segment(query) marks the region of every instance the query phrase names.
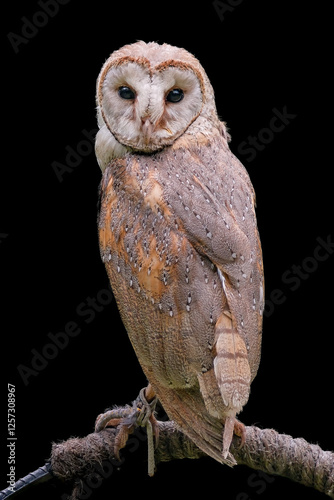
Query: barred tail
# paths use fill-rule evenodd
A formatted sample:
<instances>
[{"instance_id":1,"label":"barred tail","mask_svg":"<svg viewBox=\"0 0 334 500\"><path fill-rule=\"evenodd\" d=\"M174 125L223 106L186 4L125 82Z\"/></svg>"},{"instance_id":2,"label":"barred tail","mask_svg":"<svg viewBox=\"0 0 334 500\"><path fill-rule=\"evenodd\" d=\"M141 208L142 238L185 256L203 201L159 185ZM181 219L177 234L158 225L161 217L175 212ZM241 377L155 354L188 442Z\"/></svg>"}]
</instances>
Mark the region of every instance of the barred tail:
<instances>
[{"instance_id":1,"label":"barred tail","mask_svg":"<svg viewBox=\"0 0 334 500\"><path fill-rule=\"evenodd\" d=\"M233 324L231 314L226 311L218 318L215 335L216 341L215 348L214 371L222 398L226 409L225 413L226 417L224 428L223 443L223 456L226 458L232 440L236 414L240 412L248 400L250 389L251 375L246 346L242 338Z\"/></svg>"}]
</instances>

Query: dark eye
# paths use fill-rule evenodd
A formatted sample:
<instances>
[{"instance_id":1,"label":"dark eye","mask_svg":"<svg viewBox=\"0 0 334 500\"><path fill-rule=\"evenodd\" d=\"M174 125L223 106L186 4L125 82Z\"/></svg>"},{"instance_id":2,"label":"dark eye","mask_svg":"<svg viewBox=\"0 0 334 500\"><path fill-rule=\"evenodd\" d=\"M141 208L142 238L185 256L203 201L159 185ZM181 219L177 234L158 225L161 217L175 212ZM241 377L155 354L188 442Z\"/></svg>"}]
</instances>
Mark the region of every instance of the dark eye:
<instances>
[{"instance_id":1,"label":"dark eye","mask_svg":"<svg viewBox=\"0 0 334 500\"><path fill-rule=\"evenodd\" d=\"M170 102L175 103L179 102L183 99L184 95L182 89L177 88L173 88L167 95L166 100Z\"/></svg>"},{"instance_id":2,"label":"dark eye","mask_svg":"<svg viewBox=\"0 0 334 500\"><path fill-rule=\"evenodd\" d=\"M133 90L130 88L126 86L121 86L120 88L119 86L118 92L119 96L124 99L130 100L135 98L135 94Z\"/></svg>"}]
</instances>

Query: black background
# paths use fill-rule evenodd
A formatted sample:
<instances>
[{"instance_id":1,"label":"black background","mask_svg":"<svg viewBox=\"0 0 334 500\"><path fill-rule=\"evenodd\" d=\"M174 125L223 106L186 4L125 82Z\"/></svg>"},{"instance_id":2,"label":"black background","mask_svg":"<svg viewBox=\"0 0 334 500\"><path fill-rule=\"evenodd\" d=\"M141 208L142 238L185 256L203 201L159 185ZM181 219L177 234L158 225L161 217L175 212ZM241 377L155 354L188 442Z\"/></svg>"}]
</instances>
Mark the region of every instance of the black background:
<instances>
[{"instance_id":1,"label":"black background","mask_svg":"<svg viewBox=\"0 0 334 500\"><path fill-rule=\"evenodd\" d=\"M99 255L96 223L98 186L101 176L90 142L76 167L58 178L52 166L55 161L66 165L67 146L77 150L85 139L83 132L96 129L95 106L95 80L103 63L113 50L139 39L182 46L199 58L214 86L219 116L226 121L232 136L231 149L246 166L256 191L258 223L263 247L267 302L264 324L262 362L248 403L240 417L244 423L268 427L319 444L325 449L334 448L330 412L332 404L333 334L332 311L333 251L321 250L322 262L313 258L320 241L334 238L332 204L332 147L329 134L329 10L307 2L226 1L230 8L221 20L212 2L112 2L68 0L52 18L35 14L43 10L37 1L17 1L8 8L3 37L7 66L2 78L3 100L6 110L2 128L1 204L0 241L1 269L1 403L1 488L6 487L7 461L7 383L16 385L16 479L43 464L50 454L51 443L92 432L96 416L110 405L132 402L146 382L118 315L115 302L110 300L98 311L79 315L87 306L87 298L107 297L108 279ZM281 498L285 494L306 499L321 499L322 495L282 478L262 478L244 467L224 468L210 459L160 464L154 479L146 476L146 451L144 446L135 454L127 454L123 468L114 471L109 481L91 494L90 498L109 498L117 494L193 495L203 486L206 495L217 494L233 500ZM40 371L30 375L25 386L17 366L31 367L32 349L41 352L50 341L46 335L61 332L73 320L81 331ZM274 108L296 116L251 160L240 151L240 144L250 136L268 137L262 129L269 127ZM41 24L30 38L14 47L7 34L23 35L24 18ZM61 498L62 490L46 488L34 491L34 498ZM303 274L296 278L296 268L301 265Z\"/></svg>"}]
</instances>

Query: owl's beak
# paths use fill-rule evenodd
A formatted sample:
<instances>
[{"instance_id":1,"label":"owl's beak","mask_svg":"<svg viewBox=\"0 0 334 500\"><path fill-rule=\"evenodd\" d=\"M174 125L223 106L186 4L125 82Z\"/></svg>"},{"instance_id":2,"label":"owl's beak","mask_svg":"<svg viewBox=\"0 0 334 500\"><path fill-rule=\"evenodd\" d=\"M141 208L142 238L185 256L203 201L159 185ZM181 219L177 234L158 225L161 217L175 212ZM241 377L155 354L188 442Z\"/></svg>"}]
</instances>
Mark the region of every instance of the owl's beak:
<instances>
[{"instance_id":1,"label":"owl's beak","mask_svg":"<svg viewBox=\"0 0 334 500\"><path fill-rule=\"evenodd\" d=\"M148 144L154 129L154 126L150 119L146 117L141 119L142 123L142 131L144 138L145 143Z\"/></svg>"}]
</instances>

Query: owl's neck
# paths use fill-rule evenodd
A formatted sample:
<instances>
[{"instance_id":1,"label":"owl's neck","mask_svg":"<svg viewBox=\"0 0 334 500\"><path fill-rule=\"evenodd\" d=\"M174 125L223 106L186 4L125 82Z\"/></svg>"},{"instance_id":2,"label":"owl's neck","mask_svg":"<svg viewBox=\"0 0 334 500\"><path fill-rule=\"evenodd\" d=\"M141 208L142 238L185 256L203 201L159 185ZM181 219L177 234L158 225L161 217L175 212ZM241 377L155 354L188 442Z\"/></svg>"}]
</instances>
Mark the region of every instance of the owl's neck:
<instances>
[{"instance_id":1,"label":"owl's neck","mask_svg":"<svg viewBox=\"0 0 334 500\"><path fill-rule=\"evenodd\" d=\"M214 139L222 138L228 140L228 136L224 124L217 118L208 120L205 116L200 116L191 124L181 136L176 139L172 145L162 149L174 149L184 148L188 149L196 146L197 147L206 145ZM99 130L96 136L95 145L95 150L102 173L111 161L117 158L122 158L127 154L135 151L131 148L120 143L104 124Z\"/></svg>"}]
</instances>

